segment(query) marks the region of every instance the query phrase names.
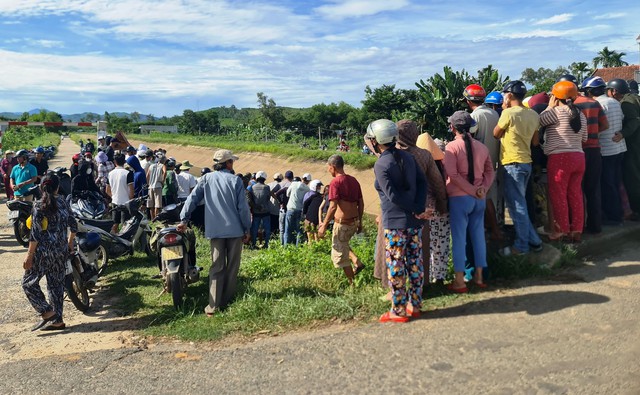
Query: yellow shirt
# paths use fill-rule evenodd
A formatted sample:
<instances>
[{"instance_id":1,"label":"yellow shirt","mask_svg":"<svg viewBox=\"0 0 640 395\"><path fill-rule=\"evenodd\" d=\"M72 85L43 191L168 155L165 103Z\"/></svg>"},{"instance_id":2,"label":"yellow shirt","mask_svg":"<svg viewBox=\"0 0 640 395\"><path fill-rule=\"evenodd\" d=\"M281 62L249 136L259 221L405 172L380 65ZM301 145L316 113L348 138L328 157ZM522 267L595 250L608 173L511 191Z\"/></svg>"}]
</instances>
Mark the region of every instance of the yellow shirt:
<instances>
[{"instance_id":1,"label":"yellow shirt","mask_svg":"<svg viewBox=\"0 0 640 395\"><path fill-rule=\"evenodd\" d=\"M502 164L519 163L531 163L531 142L534 134L539 128L539 115L533 110L518 106L503 110L497 125L505 132L501 139L500 150L500 160Z\"/></svg>"}]
</instances>

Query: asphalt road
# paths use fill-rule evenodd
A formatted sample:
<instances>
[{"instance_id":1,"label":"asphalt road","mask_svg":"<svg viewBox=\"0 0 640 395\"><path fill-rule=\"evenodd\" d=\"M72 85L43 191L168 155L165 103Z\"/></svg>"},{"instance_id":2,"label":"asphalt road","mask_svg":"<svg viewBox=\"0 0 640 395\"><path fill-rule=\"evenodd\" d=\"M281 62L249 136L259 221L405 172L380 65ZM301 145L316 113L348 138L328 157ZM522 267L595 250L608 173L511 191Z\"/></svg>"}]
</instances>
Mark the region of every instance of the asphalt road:
<instances>
[{"instance_id":1,"label":"asphalt road","mask_svg":"<svg viewBox=\"0 0 640 395\"><path fill-rule=\"evenodd\" d=\"M181 394L201 393L298 394L302 393L507 394L640 394L640 318L640 258L634 240L611 248L611 256L602 256L571 272L552 279L526 281L517 287L486 292L478 300L429 312L421 319L405 324L335 325L325 329L279 336L259 335L249 342L229 345L169 341L114 349L74 352L70 345L62 354L0 362L0 393L36 394L53 393L135 394L158 393ZM64 334L18 334L33 337L34 342L44 338L50 342L75 336L73 326ZM105 328L92 334L97 342L104 334ZM81 325L76 325L78 335L88 333ZM5 240L7 229L2 228L0 238ZM30 322L21 325L26 331Z\"/></svg>"}]
</instances>

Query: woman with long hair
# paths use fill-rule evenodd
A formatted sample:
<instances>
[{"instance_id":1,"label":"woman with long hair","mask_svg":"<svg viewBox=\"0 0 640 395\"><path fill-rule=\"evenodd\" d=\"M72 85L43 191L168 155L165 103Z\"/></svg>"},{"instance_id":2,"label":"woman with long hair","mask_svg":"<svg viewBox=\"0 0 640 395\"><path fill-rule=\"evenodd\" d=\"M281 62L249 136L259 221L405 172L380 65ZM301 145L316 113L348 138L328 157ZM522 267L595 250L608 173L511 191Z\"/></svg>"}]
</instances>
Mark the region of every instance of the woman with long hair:
<instances>
[{"instance_id":1,"label":"woman with long hair","mask_svg":"<svg viewBox=\"0 0 640 395\"><path fill-rule=\"evenodd\" d=\"M72 249L77 228L77 224L64 199L57 195L59 186L59 179L54 173L48 173L41 182L42 198L34 204L31 217L31 231L28 252L23 264L25 272L22 282L22 286L27 298L33 307L41 316L41 320L31 329L56 330L64 329L63 312L64 284L67 257ZM42 277L46 277L49 301L47 302L39 284Z\"/></svg>"},{"instance_id":2,"label":"woman with long hair","mask_svg":"<svg viewBox=\"0 0 640 395\"><path fill-rule=\"evenodd\" d=\"M567 81L560 81L554 85L547 109L540 114L540 125L546 128L545 135L544 152L548 157L547 169L549 194L554 220L554 226L553 233L548 237L552 240L560 240L567 237L576 243L580 241L584 223L584 211L582 186L582 181L585 171L585 157L581 144L587 140L587 120L583 113L573 104L578 94L577 86L573 82Z\"/></svg>"},{"instance_id":3,"label":"woman with long hair","mask_svg":"<svg viewBox=\"0 0 640 395\"><path fill-rule=\"evenodd\" d=\"M464 278L466 252L467 233L469 233L474 255L473 260L475 267L473 284L482 288L487 287L483 281L483 270L487 265L484 226L484 217L486 202L486 192L494 181L494 171L488 148L470 135L470 128L476 124L468 112L462 111L456 111L448 120L450 124L450 131L455 133L455 139L446 146L444 161L445 171L447 176L446 187L448 196L452 239L453 261L455 276L454 282L448 286L449 290L458 293L464 293L468 291Z\"/></svg>"}]
</instances>

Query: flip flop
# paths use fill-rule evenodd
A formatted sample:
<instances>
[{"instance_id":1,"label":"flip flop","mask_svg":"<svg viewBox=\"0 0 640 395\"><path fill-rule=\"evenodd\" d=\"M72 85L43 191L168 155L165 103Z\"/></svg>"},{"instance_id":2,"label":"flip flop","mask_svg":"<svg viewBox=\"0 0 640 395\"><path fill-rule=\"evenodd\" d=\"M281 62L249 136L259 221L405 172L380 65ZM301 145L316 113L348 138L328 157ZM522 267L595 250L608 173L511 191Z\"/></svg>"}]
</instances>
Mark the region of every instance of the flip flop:
<instances>
[{"instance_id":1,"label":"flip flop","mask_svg":"<svg viewBox=\"0 0 640 395\"><path fill-rule=\"evenodd\" d=\"M363 270L365 269L365 266L363 265L356 267L354 271L354 276L358 274Z\"/></svg>"},{"instance_id":2,"label":"flip flop","mask_svg":"<svg viewBox=\"0 0 640 395\"><path fill-rule=\"evenodd\" d=\"M485 283L480 283L473 281L472 280L472 284L477 287L482 289L487 288L488 285Z\"/></svg>"},{"instance_id":3,"label":"flip flop","mask_svg":"<svg viewBox=\"0 0 640 395\"><path fill-rule=\"evenodd\" d=\"M379 322L383 323L390 322L402 323L406 323L410 320L409 319L408 317L398 316L391 316L390 312L386 312L379 318Z\"/></svg>"},{"instance_id":4,"label":"flip flop","mask_svg":"<svg viewBox=\"0 0 640 395\"><path fill-rule=\"evenodd\" d=\"M43 327L49 322L50 322L56 319L57 315L57 314L53 313L50 317L46 318L44 318L40 321L34 326L32 327L31 331L35 331L42 328Z\"/></svg>"},{"instance_id":5,"label":"flip flop","mask_svg":"<svg viewBox=\"0 0 640 395\"><path fill-rule=\"evenodd\" d=\"M468 291L468 287L466 286L459 288L457 288L453 287L453 284L448 284L447 287L448 290L453 292L456 293L462 294L463 293L467 293Z\"/></svg>"},{"instance_id":6,"label":"flip flop","mask_svg":"<svg viewBox=\"0 0 640 395\"><path fill-rule=\"evenodd\" d=\"M40 329L42 331L53 331L62 330L66 329L66 325L67 324L63 323L60 325L55 325L53 324L47 325Z\"/></svg>"}]
</instances>

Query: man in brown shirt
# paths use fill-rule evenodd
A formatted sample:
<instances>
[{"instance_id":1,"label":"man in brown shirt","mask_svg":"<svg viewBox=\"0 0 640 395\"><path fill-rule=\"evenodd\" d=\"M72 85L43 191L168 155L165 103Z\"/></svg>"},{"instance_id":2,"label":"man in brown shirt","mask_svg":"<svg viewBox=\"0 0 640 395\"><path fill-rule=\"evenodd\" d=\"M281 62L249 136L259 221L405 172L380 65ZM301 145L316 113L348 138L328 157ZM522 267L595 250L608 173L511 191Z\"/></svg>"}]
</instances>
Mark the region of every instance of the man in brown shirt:
<instances>
[{"instance_id":1,"label":"man in brown shirt","mask_svg":"<svg viewBox=\"0 0 640 395\"><path fill-rule=\"evenodd\" d=\"M364 210L364 203L360 183L353 177L344 173L344 159L339 155L332 155L328 161L328 171L333 178L329 186L329 193L328 197L330 204L327 214L323 222L319 225L318 236L323 237L329 223L334 220L332 239L332 250L331 255L334 266L343 269L350 283L353 284L354 276L364 269L365 267L349 246L349 242L355 233L362 231L362 218Z\"/></svg>"}]
</instances>

